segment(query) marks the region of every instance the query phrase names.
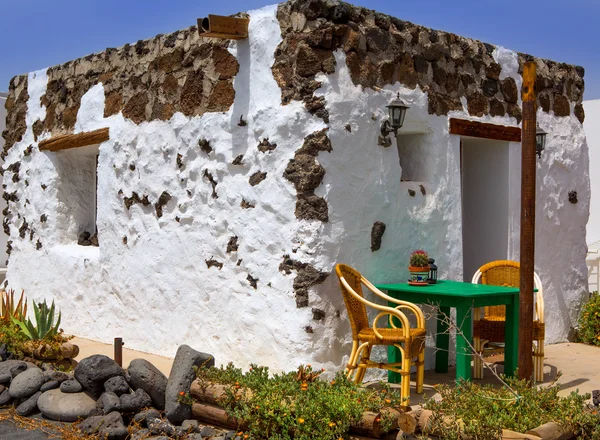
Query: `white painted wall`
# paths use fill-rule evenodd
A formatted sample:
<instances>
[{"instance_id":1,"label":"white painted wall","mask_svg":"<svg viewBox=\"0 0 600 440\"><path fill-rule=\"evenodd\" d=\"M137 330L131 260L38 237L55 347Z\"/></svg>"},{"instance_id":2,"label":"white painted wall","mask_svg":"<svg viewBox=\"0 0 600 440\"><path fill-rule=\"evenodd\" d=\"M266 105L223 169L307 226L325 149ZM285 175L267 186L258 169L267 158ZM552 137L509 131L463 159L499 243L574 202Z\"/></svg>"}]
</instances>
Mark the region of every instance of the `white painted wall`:
<instances>
[{"instance_id":1,"label":"white painted wall","mask_svg":"<svg viewBox=\"0 0 600 440\"><path fill-rule=\"evenodd\" d=\"M40 100L48 84L45 70L29 74L27 128L23 141L12 147L6 163L21 160L21 173L27 173L30 185L18 189L23 196L13 210L34 221L35 240L18 239L18 220L10 226L14 249L7 272L11 288L24 288L30 299L54 298L63 311L63 326L66 332L107 342L121 335L130 348L172 356L183 342L215 355L218 363L232 361L242 366L254 361L280 371L307 362L333 370L344 368L349 353L350 330L335 275L310 291L310 308L296 308L292 285L294 276L277 270L285 254L329 273L339 261L355 266L374 282L396 282L407 278L407 257L412 250L423 247L437 260L440 278L463 279L460 138L448 133L448 118L428 114L428 93L396 84L376 92L353 84L342 52L336 52L337 72L318 76L330 116L328 133L334 151L320 153L318 159L327 172L317 193L328 201L330 222L298 221L295 217L296 191L282 174L306 136L328 125L308 113L300 101L281 106L281 93L270 71L281 33L273 6L250 12L249 39L232 42L230 50L241 63L235 82L235 102L228 112L189 118L179 113L168 120L136 125L119 114L104 119L104 92L101 84L90 89L83 98L76 125L76 132L110 127L110 139L99 146L98 183L98 213L99 249L65 242L63 211L70 198L59 197L60 178L54 153L34 152L24 159L23 151L34 142L32 124L46 115ZM539 162L536 267L544 281L547 309L547 342L565 341L586 287L585 232L589 203L587 152L582 126L575 117L557 118L539 111L538 120L549 134L547 151ZM406 141L427 152L428 160L412 170L422 182L402 182L399 150L376 145L386 106L398 93L411 106L405 125L424 127L418 141L413 133ZM155 202L165 189L173 196L158 219L152 206L135 205L126 211L120 191L129 197L133 190ZM518 249L517 198L516 171L510 167L509 250ZM516 53L498 47L493 56L502 67L501 78L512 76L521 86ZM370 252L370 230L376 220L387 224L380 251ZM263 154L255 147L266 136L278 148ZM514 118L489 116L478 120L516 126ZM214 150L209 156L197 150L198 138L207 138ZM216 178L218 199L211 198L212 187L202 175L206 169ZM248 177L259 170L269 173L258 186L249 186ZM231 235L239 236L239 249L234 255L224 252ZM573 206L566 201L568 189L578 188L580 203ZM312 321L311 306L326 311L324 320ZM204 261L212 257L223 262L223 269L209 268ZM229 165L238 154L244 154L244 167ZM240 209L241 198L257 205L255 209ZM247 282L248 274L259 279L256 291ZM509 163L520 164L511 143ZM186 167L181 171L176 165L177 154L181 154ZM448 116L471 119L465 109ZM7 181L8 191L24 184ZM43 213L48 215L47 223L36 222ZM249 124L238 127L241 113ZM38 236L44 248L34 249ZM430 366L433 350L426 355Z\"/></svg>"},{"instance_id":2,"label":"white painted wall","mask_svg":"<svg viewBox=\"0 0 600 440\"><path fill-rule=\"evenodd\" d=\"M600 100L592 100L583 102L586 117L584 123L585 130L589 148L590 174L590 184L592 196L590 203L590 216L587 225L587 242L590 246L587 260L589 273L589 289L591 292L600 290L600 243L595 243L600 241L600 178L599 174L600 166Z\"/></svg>"},{"instance_id":3,"label":"white painted wall","mask_svg":"<svg viewBox=\"0 0 600 440\"><path fill-rule=\"evenodd\" d=\"M4 282L6 263L7 257L6 253L7 237L4 233L0 233L0 283ZM5 103L6 101L6 96L4 93L0 93L0 134L5 129L6 115ZM1 222L5 217L1 214L1 211L5 209L6 205L6 201L4 199L0 199L0 220ZM0 135L0 150L3 149L4 144L4 140ZM0 176L0 185L2 185L3 180L3 176ZM0 161L0 166L4 164Z\"/></svg>"}]
</instances>

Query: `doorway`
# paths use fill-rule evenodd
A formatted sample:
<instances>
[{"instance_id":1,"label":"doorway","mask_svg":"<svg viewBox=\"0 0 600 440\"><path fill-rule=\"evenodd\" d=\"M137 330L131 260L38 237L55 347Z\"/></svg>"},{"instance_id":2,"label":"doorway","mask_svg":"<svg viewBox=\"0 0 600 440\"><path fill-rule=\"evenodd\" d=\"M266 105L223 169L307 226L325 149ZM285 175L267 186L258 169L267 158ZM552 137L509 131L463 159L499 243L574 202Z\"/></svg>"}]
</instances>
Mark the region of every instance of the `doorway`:
<instances>
[{"instance_id":1,"label":"doorway","mask_svg":"<svg viewBox=\"0 0 600 440\"><path fill-rule=\"evenodd\" d=\"M463 278L465 282L470 282L474 274L482 264L495 260L508 259L509 227L509 142L474 138L461 138L461 177L463 256Z\"/></svg>"}]
</instances>

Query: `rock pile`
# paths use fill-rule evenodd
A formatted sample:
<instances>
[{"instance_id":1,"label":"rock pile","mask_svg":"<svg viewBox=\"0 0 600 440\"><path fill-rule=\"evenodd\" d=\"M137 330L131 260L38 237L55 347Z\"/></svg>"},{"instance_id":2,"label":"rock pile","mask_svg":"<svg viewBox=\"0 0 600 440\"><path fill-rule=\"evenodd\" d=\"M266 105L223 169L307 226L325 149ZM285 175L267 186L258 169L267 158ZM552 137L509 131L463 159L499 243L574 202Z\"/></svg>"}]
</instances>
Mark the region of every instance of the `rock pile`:
<instances>
[{"instance_id":1,"label":"rock pile","mask_svg":"<svg viewBox=\"0 0 600 440\"><path fill-rule=\"evenodd\" d=\"M97 434L110 440L139 439L145 438L166 439L170 438L196 440L206 439L225 440L236 438L235 433L200 425L197 420L192 420L191 407L179 401L180 393L189 393L191 384L195 377L193 366L214 366L213 356L197 351L184 344L178 349L169 378L149 362L143 359L134 359L126 370L122 368L114 361L105 355L94 355L80 361L72 374L52 370L44 363L44 370L29 362L14 360L0 361L0 406L14 405L19 416L31 416L40 413L45 418L62 422L77 422L77 426L84 434Z\"/></svg>"}]
</instances>

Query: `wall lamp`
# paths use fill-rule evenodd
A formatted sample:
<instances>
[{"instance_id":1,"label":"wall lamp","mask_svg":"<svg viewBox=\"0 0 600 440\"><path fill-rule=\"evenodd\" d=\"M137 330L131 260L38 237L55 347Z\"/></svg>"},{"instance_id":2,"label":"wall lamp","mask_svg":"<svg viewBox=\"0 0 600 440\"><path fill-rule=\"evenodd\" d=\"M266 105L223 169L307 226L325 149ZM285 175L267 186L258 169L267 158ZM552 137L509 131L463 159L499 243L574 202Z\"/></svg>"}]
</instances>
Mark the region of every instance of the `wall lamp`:
<instances>
[{"instance_id":1,"label":"wall lamp","mask_svg":"<svg viewBox=\"0 0 600 440\"><path fill-rule=\"evenodd\" d=\"M385 139L392 131L396 136L399 129L403 126L406 113L406 110L410 107L400 99L399 91L396 98L387 107L389 115L389 119L384 120L381 126L381 134Z\"/></svg>"},{"instance_id":2,"label":"wall lamp","mask_svg":"<svg viewBox=\"0 0 600 440\"><path fill-rule=\"evenodd\" d=\"M541 158L541 154L544 149L545 149L546 137L547 133L540 127L538 122L536 129L536 151L538 158Z\"/></svg>"}]
</instances>

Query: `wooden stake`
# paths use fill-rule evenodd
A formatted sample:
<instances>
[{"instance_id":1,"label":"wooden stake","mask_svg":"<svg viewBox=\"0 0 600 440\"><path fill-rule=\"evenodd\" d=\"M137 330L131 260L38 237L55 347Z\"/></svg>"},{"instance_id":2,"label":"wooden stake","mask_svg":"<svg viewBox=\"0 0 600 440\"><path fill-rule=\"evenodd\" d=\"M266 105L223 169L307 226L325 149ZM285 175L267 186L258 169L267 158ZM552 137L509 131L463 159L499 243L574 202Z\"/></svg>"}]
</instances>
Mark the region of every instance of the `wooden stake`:
<instances>
[{"instance_id":1,"label":"wooden stake","mask_svg":"<svg viewBox=\"0 0 600 440\"><path fill-rule=\"evenodd\" d=\"M519 378L531 380L533 369L532 353L533 347L533 314L534 298L533 294L534 282L535 217L536 177L536 101L534 87L536 75L536 64L532 62L526 62L523 69L522 104L522 168L521 193L520 257L520 282L519 325L518 370Z\"/></svg>"}]
</instances>

